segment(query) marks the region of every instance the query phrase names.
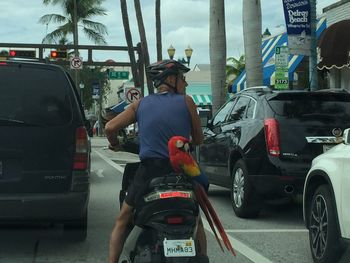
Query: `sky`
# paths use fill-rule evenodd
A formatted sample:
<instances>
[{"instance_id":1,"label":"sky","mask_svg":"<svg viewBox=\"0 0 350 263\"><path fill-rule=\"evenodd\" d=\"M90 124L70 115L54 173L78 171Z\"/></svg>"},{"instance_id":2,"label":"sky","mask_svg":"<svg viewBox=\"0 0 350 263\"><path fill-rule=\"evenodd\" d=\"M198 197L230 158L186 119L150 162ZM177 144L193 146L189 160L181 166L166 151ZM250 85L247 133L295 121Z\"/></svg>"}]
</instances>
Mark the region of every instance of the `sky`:
<instances>
[{"instance_id":1,"label":"sky","mask_svg":"<svg viewBox=\"0 0 350 263\"><path fill-rule=\"evenodd\" d=\"M161 0L161 13L163 58L168 58L167 49L171 44L176 50L174 58L181 58L185 56L184 51L189 45L193 50L191 61L191 68L197 64L209 63L209 0ZM52 13L63 14L60 6L43 5L41 0L0 0L0 8L1 12L0 19L0 43L27 43L40 44L44 36L55 29L58 24L45 25L38 23L41 16ZM227 57L238 57L244 53L242 21L242 0L225 0L225 12L227 47ZM106 16L98 16L91 20L102 23L107 27L109 33L106 37L107 45L116 46L126 46L125 36L121 17L120 0L105 0L102 5L107 11ZM262 12L262 30L269 29L273 36L285 30L285 25L282 0L261 0ZM155 9L155 0L141 0L143 16L151 62L156 61ZM100 61L111 59L120 62L125 62L129 61L127 52L93 52L93 60ZM130 26L134 45L140 41L134 9L133 0L127 0ZM322 14L322 8L339 1L335 0L317 0L317 15ZM79 33L79 44L94 45L83 34Z\"/></svg>"}]
</instances>

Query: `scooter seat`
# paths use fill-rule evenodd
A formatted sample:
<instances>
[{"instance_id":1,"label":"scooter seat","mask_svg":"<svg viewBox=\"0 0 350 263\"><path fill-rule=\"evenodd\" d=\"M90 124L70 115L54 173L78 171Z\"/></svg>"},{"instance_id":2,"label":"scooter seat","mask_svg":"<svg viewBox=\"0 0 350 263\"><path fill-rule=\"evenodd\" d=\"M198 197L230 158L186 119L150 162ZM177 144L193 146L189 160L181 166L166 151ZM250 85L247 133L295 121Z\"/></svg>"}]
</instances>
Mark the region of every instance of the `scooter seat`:
<instances>
[{"instance_id":1,"label":"scooter seat","mask_svg":"<svg viewBox=\"0 0 350 263\"><path fill-rule=\"evenodd\" d=\"M172 173L165 176L153 178L150 182L148 187L151 189L158 188L166 186L174 186L174 185L191 187L193 185L185 179L183 175L174 173Z\"/></svg>"}]
</instances>

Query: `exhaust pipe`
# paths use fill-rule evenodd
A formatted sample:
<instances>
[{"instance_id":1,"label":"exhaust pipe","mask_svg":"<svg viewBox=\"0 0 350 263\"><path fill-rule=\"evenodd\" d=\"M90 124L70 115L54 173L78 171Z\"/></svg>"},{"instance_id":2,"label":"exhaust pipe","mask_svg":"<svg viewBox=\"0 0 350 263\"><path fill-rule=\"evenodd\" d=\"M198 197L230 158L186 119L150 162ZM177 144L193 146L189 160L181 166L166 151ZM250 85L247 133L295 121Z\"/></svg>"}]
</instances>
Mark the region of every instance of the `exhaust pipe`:
<instances>
[{"instance_id":1,"label":"exhaust pipe","mask_svg":"<svg viewBox=\"0 0 350 263\"><path fill-rule=\"evenodd\" d=\"M286 185L284 188L284 192L287 194L293 194L294 190L294 187L291 185Z\"/></svg>"}]
</instances>

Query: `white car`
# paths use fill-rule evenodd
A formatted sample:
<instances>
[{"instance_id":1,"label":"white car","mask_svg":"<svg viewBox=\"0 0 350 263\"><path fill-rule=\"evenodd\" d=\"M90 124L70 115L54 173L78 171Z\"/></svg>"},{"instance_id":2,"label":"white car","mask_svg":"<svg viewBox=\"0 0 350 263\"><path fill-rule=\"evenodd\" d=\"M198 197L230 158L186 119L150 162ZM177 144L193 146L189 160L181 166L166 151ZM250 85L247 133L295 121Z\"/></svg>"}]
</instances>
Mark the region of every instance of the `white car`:
<instances>
[{"instance_id":1,"label":"white car","mask_svg":"<svg viewBox=\"0 0 350 263\"><path fill-rule=\"evenodd\" d=\"M304 221L309 231L310 246L312 255L314 262L322 263L331 262L338 262L346 248L350 240L350 208L349 204L350 200L350 127L343 132L343 142L317 157L313 160L311 168L307 175L304 187L303 205Z\"/></svg>"}]
</instances>

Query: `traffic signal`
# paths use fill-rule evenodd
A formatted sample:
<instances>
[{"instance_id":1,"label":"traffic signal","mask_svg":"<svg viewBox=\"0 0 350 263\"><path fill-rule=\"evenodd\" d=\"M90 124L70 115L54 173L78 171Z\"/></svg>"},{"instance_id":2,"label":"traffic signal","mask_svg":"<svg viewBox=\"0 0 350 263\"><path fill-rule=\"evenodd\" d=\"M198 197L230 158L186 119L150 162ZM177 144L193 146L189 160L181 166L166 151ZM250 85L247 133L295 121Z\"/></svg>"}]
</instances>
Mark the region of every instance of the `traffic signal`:
<instances>
[{"instance_id":1,"label":"traffic signal","mask_svg":"<svg viewBox=\"0 0 350 263\"><path fill-rule=\"evenodd\" d=\"M62 51L54 50L50 52L50 57L54 59L66 59L67 57L67 51Z\"/></svg>"},{"instance_id":2,"label":"traffic signal","mask_svg":"<svg viewBox=\"0 0 350 263\"><path fill-rule=\"evenodd\" d=\"M35 58L36 56L36 51L34 50L17 50L11 49L13 50L9 50L9 56L11 57L28 58Z\"/></svg>"}]
</instances>

